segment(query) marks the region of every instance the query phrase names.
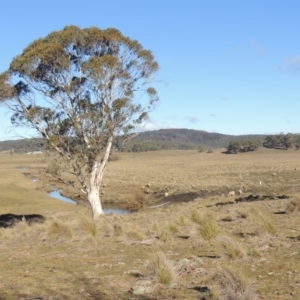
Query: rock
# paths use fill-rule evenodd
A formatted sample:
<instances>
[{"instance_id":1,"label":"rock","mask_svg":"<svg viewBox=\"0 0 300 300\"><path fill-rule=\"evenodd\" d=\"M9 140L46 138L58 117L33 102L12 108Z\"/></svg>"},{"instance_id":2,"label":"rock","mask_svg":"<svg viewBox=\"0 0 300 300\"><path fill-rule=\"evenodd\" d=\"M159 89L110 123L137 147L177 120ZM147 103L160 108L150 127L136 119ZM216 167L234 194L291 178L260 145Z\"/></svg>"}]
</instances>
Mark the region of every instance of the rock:
<instances>
[{"instance_id":1,"label":"rock","mask_svg":"<svg viewBox=\"0 0 300 300\"><path fill-rule=\"evenodd\" d=\"M151 293L154 291L154 287L152 286L152 282L149 280L141 280L136 282L136 286L135 284L131 289L132 294L137 295L141 295Z\"/></svg>"},{"instance_id":2,"label":"rock","mask_svg":"<svg viewBox=\"0 0 300 300\"><path fill-rule=\"evenodd\" d=\"M131 288L131 292L135 295L141 295L145 294L152 293L154 289L153 287L141 286L136 286Z\"/></svg>"}]
</instances>

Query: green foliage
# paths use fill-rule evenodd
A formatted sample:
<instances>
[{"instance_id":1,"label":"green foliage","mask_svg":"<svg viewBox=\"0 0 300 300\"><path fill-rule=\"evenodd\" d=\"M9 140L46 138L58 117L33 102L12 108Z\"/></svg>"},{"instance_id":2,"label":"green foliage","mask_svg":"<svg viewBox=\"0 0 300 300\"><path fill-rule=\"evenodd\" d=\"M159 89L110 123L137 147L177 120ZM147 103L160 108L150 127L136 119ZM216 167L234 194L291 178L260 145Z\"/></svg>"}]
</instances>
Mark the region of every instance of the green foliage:
<instances>
[{"instance_id":1,"label":"green foliage","mask_svg":"<svg viewBox=\"0 0 300 300\"><path fill-rule=\"evenodd\" d=\"M230 141L230 142L227 148L227 152L233 154L238 154L236 153L240 152L241 148L241 143L238 141Z\"/></svg>"},{"instance_id":2,"label":"green foliage","mask_svg":"<svg viewBox=\"0 0 300 300\"><path fill-rule=\"evenodd\" d=\"M261 145L261 141L259 140L246 140L242 141L235 140L231 141L230 141L228 146L227 149L227 153L234 154L236 154L240 152L249 152L257 150L260 146Z\"/></svg>"},{"instance_id":3,"label":"green foliage","mask_svg":"<svg viewBox=\"0 0 300 300\"><path fill-rule=\"evenodd\" d=\"M0 75L0 101L4 101L13 113L11 120L14 125L34 128L42 137L46 139L50 148L58 152L69 164L70 174L76 177L78 181L77 189L83 189L88 195L91 180L85 179L86 170L92 177L95 166L104 170L109 157L111 144L115 136L124 135L128 139L136 126L147 120L148 114L159 99L156 90L149 85L159 67L151 51L145 49L136 41L124 36L116 29L111 28L104 30L94 27L81 29L76 26L67 26L61 30L52 32L45 37L35 40L24 49L22 53L13 59L8 70ZM99 181L102 176L102 172L97 172Z\"/></svg>"},{"instance_id":4,"label":"green foliage","mask_svg":"<svg viewBox=\"0 0 300 300\"><path fill-rule=\"evenodd\" d=\"M268 135L265 139L263 143L263 146L267 148L282 149L287 149L295 147L296 149L300 149L300 134L292 134L290 133L286 134L280 133L282 134L274 135Z\"/></svg>"},{"instance_id":5,"label":"green foliage","mask_svg":"<svg viewBox=\"0 0 300 300\"><path fill-rule=\"evenodd\" d=\"M177 149L181 150L190 149L194 149L200 152L205 152L210 149L221 148L227 147L229 143L233 138L241 142L245 141L262 140L266 137L263 135L247 135L235 136L216 133L211 133L199 130L183 129L163 129L159 130L142 132L135 138L130 141L122 148L121 138L120 136L120 141L116 142L116 148L124 152L137 152L161 150L173 150Z\"/></svg>"}]
</instances>

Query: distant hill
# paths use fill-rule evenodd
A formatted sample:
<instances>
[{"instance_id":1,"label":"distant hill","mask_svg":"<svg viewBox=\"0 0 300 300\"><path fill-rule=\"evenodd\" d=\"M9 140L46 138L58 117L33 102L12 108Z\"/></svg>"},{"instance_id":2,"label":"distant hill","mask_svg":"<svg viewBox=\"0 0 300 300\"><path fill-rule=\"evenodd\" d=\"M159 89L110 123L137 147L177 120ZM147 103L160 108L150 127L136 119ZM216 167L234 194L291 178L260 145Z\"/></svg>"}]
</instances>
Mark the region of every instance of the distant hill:
<instances>
[{"instance_id":1,"label":"distant hill","mask_svg":"<svg viewBox=\"0 0 300 300\"><path fill-rule=\"evenodd\" d=\"M37 151L41 151L46 150L47 146L47 144L45 140L40 138L33 138L31 139L10 140L6 141L0 141L0 152L5 151L14 150L14 152L19 152L23 153Z\"/></svg>"},{"instance_id":2,"label":"distant hill","mask_svg":"<svg viewBox=\"0 0 300 300\"><path fill-rule=\"evenodd\" d=\"M263 141L267 135L228 135L217 133L212 133L200 130L182 129L161 129L154 131L148 131L140 133L136 138L129 141L124 147L123 151L137 151L169 149L196 149L202 147L204 150L209 149L227 147L230 141L235 140L241 141L250 140L259 140Z\"/></svg>"},{"instance_id":3,"label":"distant hill","mask_svg":"<svg viewBox=\"0 0 300 300\"><path fill-rule=\"evenodd\" d=\"M227 147L230 141L235 140L241 141L250 140L259 140L263 141L267 135L241 135L237 136L206 132L206 131L186 129L161 129L159 130L142 132L135 138L127 142L123 148L118 150L125 151L134 151L132 152L148 151L170 149L197 149L201 148L204 150L216 148ZM45 140L38 138L28 139L4 141L0 141L0 151L8 151L12 149L16 152L28 152L46 150L47 144ZM118 144L116 143L116 148L118 148Z\"/></svg>"}]
</instances>

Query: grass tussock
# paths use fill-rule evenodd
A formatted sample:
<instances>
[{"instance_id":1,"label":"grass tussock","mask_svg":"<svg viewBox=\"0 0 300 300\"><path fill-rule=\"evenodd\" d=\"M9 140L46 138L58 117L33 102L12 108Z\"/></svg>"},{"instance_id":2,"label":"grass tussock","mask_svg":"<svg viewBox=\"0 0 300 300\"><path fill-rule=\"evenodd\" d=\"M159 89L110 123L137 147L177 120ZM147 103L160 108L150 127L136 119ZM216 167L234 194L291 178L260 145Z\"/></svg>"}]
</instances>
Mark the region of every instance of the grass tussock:
<instances>
[{"instance_id":1,"label":"grass tussock","mask_svg":"<svg viewBox=\"0 0 300 300\"><path fill-rule=\"evenodd\" d=\"M198 229L203 238L209 240L214 238L218 235L220 231L216 221L215 217L213 213L209 211L207 211L197 217L196 221L199 225Z\"/></svg>"},{"instance_id":2,"label":"grass tussock","mask_svg":"<svg viewBox=\"0 0 300 300\"><path fill-rule=\"evenodd\" d=\"M188 218L183 215L181 215L179 219L179 222L178 222L180 226L184 227L188 225L189 225L190 222Z\"/></svg>"},{"instance_id":3,"label":"grass tussock","mask_svg":"<svg viewBox=\"0 0 300 300\"><path fill-rule=\"evenodd\" d=\"M289 201L289 202L286 208L286 212L295 213L300 212L300 198L296 198L294 199Z\"/></svg>"},{"instance_id":4,"label":"grass tussock","mask_svg":"<svg viewBox=\"0 0 300 300\"><path fill-rule=\"evenodd\" d=\"M260 251L258 249L254 248L250 248L247 253L247 254L253 258L257 258L262 257L262 255Z\"/></svg>"},{"instance_id":5,"label":"grass tussock","mask_svg":"<svg viewBox=\"0 0 300 300\"><path fill-rule=\"evenodd\" d=\"M121 224L117 223L113 224L113 235L119 237L117 236L121 236L123 233L123 229Z\"/></svg>"},{"instance_id":6,"label":"grass tussock","mask_svg":"<svg viewBox=\"0 0 300 300\"><path fill-rule=\"evenodd\" d=\"M177 224L171 223L167 223L166 226L172 234L174 234L178 233L179 230L177 226L175 225Z\"/></svg>"},{"instance_id":7,"label":"grass tussock","mask_svg":"<svg viewBox=\"0 0 300 300\"><path fill-rule=\"evenodd\" d=\"M191 213L191 220L196 223L199 223L201 219L201 216L198 210L197 209L193 209Z\"/></svg>"},{"instance_id":8,"label":"grass tussock","mask_svg":"<svg viewBox=\"0 0 300 300\"><path fill-rule=\"evenodd\" d=\"M97 234L97 228L95 223L93 219L91 218L82 217L81 219L80 217L79 223L82 230L88 235L95 237Z\"/></svg>"},{"instance_id":9,"label":"grass tussock","mask_svg":"<svg viewBox=\"0 0 300 300\"><path fill-rule=\"evenodd\" d=\"M249 213L252 220L260 225L260 227L268 233L272 235L275 235L277 231L277 229L272 219L268 214L264 213L264 215L260 210L256 209L258 208L252 207Z\"/></svg>"},{"instance_id":10,"label":"grass tussock","mask_svg":"<svg viewBox=\"0 0 300 300\"><path fill-rule=\"evenodd\" d=\"M240 218L245 219L249 217L249 212L246 210L238 209L237 211L236 209L237 216Z\"/></svg>"},{"instance_id":11,"label":"grass tussock","mask_svg":"<svg viewBox=\"0 0 300 300\"><path fill-rule=\"evenodd\" d=\"M230 214L223 216L221 219L221 221L227 222L231 222L234 221L234 217L231 215Z\"/></svg>"},{"instance_id":12,"label":"grass tussock","mask_svg":"<svg viewBox=\"0 0 300 300\"><path fill-rule=\"evenodd\" d=\"M215 284L219 285L219 300L256 300L257 298L256 294L253 289L251 285L250 280L245 277L238 269L228 267L224 267L212 277Z\"/></svg>"},{"instance_id":13,"label":"grass tussock","mask_svg":"<svg viewBox=\"0 0 300 300\"><path fill-rule=\"evenodd\" d=\"M116 161L120 160L121 158L118 154L114 153L112 153L109 157L109 162Z\"/></svg>"},{"instance_id":14,"label":"grass tussock","mask_svg":"<svg viewBox=\"0 0 300 300\"><path fill-rule=\"evenodd\" d=\"M162 242L166 242L171 239L172 236L170 232L167 228L163 228L160 233L159 236L159 240L164 241Z\"/></svg>"},{"instance_id":15,"label":"grass tussock","mask_svg":"<svg viewBox=\"0 0 300 300\"><path fill-rule=\"evenodd\" d=\"M177 275L174 264L166 258L165 254L160 251L152 255L149 266L150 270L151 273L155 275L157 282L165 285L169 285L175 281L177 277Z\"/></svg>"},{"instance_id":16,"label":"grass tussock","mask_svg":"<svg viewBox=\"0 0 300 300\"><path fill-rule=\"evenodd\" d=\"M48 230L48 234L55 237L60 238L64 238L71 239L73 236L73 231L71 226L57 219L52 219L54 220L51 220Z\"/></svg>"},{"instance_id":17,"label":"grass tussock","mask_svg":"<svg viewBox=\"0 0 300 300\"><path fill-rule=\"evenodd\" d=\"M0 240L4 240L10 238L11 236L11 231L7 230L8 229L1 228L0 231Z\"/></svg>"},{"instance_id":18,"label":"grass tussock","mask_svg":"<svg viewBox=\"0 0 300 300\"><path fill-rule=\"evenodd\" d=\"M227 255L231 258L242 258L246 256L246 252L245 250L238 242L227 236L222 236L218 238L219 241L223 247L225 251L226 255Z\"/></svg>"},{"instance_id":19,"label":"grass tussock","mask_svg":"<svg viewBox=\"0 0 300 300\"><path fill-rule=\"evenodd\" d=\"M136 225L129 223L125 225L123 231L126 236L130 239L135 240L142 240L144 237L144 235Z\"/></svg>"},{"instance_id":20,"label":"grass tussock","mask_svg":"<svg viewBox=\"0 0 300 300\"><path fill-rule=\"evenodd\" d=\"M157 230L159 231L159 235L158 236L161 241L165 242L172 239L174 235L178 233L179 231L178 226L175 225L177 224L166 222L165 222L164 226L162 226L161 230Z\"/></svg>"}]
</instances>

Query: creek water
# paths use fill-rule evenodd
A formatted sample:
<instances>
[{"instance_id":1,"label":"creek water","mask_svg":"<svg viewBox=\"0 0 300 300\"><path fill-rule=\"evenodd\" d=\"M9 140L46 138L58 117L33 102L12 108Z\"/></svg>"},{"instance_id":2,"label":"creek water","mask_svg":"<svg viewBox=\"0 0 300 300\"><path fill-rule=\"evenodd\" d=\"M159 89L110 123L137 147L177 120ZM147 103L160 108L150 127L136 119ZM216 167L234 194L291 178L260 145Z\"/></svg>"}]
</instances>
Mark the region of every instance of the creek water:
<instances>
[{"instance_id":1,"label":"creek water","mask_svg":"<svg viewBox=\"0 0 300 300\"><path fill-rule=\"evenodd\" d=\"M103 208L104 214L108 214L113 213L122 215L129 214L132 212L129 210L124 209L114 205L109 205L109 204L107 205L103 205ZM72 204L77 204L75 201L69 198L62 196L58 190L54 190L50 192L49 191L48 195L53 198Z\"/></svg>"}]
</instances>

